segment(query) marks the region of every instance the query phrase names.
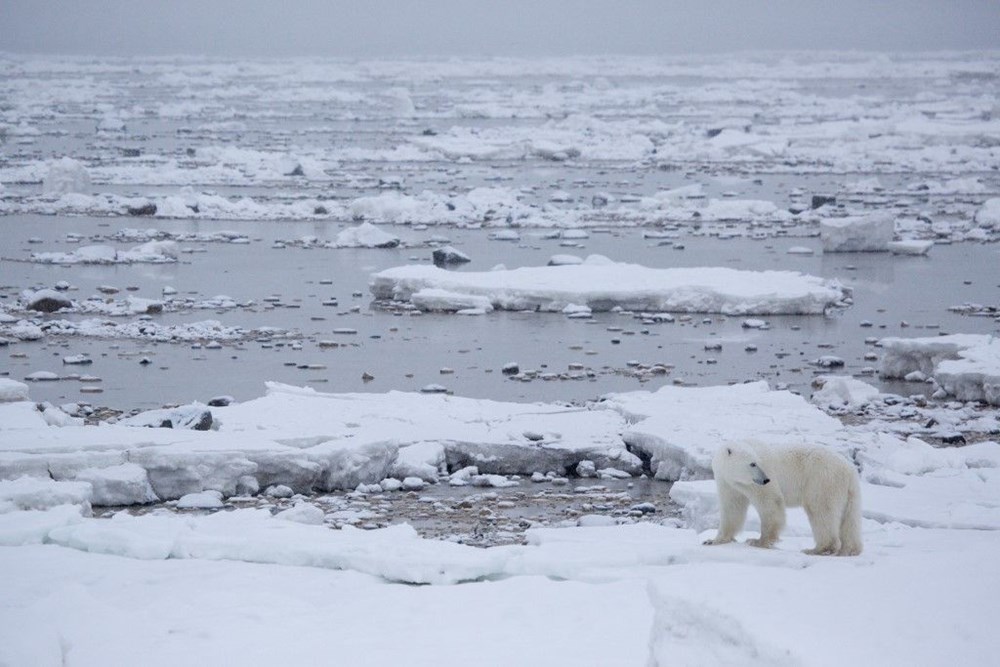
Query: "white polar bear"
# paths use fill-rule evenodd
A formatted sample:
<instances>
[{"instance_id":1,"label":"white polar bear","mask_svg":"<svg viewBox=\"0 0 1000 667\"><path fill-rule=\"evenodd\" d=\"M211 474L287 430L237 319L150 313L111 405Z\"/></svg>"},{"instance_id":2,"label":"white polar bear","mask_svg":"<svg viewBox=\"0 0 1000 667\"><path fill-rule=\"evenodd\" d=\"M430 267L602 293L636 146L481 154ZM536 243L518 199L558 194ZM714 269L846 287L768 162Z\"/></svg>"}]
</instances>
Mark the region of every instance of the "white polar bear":
<instances>
[{"instance_id":1,"label":"white polar bear","mask_svg":"<svg viewBox=\"0 0 1000 667\"><path fill-rule=\"evenodd\" d=\"M804 507L817 545L806 554L852 556L862 552L860 483L855 468L842 457L828 450L813 446L770 447L762 443L748 441L724 445L713 455L712 466L721 505L721 524L717 536L704 544L721 544L732 542L743 527L749 503L753 504L761 519L761 538L748 540L749 545L768 548L776 543L785 524L785 507Z\"/></svg>"}]
</instances>

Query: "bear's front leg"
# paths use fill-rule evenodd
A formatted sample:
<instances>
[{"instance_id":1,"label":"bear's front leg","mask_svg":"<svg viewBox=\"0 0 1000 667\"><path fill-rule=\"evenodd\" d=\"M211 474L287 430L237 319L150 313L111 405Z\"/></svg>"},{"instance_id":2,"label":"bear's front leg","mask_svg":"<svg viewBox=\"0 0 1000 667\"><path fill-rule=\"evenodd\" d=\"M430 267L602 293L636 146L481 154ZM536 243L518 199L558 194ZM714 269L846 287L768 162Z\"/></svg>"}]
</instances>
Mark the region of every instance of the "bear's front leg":
<instances>
[{"instance_id":1,"label":"bear's front leg","mask_svg":"<svg viewBox=\"0 0 1000 667\"><path fill-rule=\"evenodd\" d=\"M717 481L717 488L719 497L721 518L720 528L715 538L706 541L702 544L709 545L727 544L734 541L737 534L741 531L744 524L749 503L747 497L727 484Z\"/></svg>"},{"instance_id":2,"label":"bear's front leg","mask_svg":"<svg viewBox=\"0 0 1000 667\"><path fill-rule=\"evenodd\" d=\"M783 497L761 492L757 494L753 502L761 521L761 534L759 538L752 538L747 540L748 545L761 548L771 548L779 541L780 534L784 527L786 518Z\"/></svg>"}]
</instances>

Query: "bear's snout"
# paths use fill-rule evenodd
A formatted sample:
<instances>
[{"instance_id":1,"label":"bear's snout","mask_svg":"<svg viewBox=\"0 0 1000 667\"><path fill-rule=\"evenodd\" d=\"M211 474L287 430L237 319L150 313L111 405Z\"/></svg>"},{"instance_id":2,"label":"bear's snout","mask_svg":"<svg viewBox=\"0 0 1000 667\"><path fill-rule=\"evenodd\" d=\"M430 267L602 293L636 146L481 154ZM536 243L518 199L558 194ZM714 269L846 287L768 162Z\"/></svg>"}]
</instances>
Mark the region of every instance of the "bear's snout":
<instances>
[{"instance_id":1,"label":"bear's snout","mask_svg":"<svg viewBox=\"0 0 1000 667\"><path fill-rule=\"evenodd\" d=\"M770 480L769 478L764 478L761 482L762 486L763 485L769 484Z\"/></svg>"}]
</instances>

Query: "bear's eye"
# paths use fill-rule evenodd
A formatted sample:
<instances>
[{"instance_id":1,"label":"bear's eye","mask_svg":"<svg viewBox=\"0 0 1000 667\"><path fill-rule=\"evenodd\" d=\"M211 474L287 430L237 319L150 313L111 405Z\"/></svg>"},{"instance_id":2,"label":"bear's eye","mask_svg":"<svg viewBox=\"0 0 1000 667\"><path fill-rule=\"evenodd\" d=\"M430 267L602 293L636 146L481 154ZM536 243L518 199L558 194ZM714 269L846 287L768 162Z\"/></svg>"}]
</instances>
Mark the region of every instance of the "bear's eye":
<instances>
[{"instance_id":1,"label":"bear's eye","mask_svg":"<svg viewBox=\"0 0 1000 667\"><path fill-rule=\"evenodd\" d=\"M755 463L750 463L750 467L756 468L757 466L757 464Z\"/></svg>"}]
</instances>

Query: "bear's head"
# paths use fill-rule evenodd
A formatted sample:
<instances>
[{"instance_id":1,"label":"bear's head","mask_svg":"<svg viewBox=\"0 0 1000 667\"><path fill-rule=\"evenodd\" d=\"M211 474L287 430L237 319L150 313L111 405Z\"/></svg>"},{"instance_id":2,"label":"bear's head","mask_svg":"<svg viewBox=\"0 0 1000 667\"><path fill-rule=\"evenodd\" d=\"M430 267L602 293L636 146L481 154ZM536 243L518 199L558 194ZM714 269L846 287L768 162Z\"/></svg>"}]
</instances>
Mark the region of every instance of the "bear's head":
<instances>
[{"instance_id":1,"label":"bear's head","mask_svg":"<svg viewBox=\"0 0 1000 667\"><path fill-rule=\"evenodd\" d=\"M713 461L713 470L716 476L722 475L729 482L735 484L748 484L766 485L771 481L769 477L759 464L757 454L752 448L735 444L727 444L720 448Z\"/></svg>"}]
</instances>

